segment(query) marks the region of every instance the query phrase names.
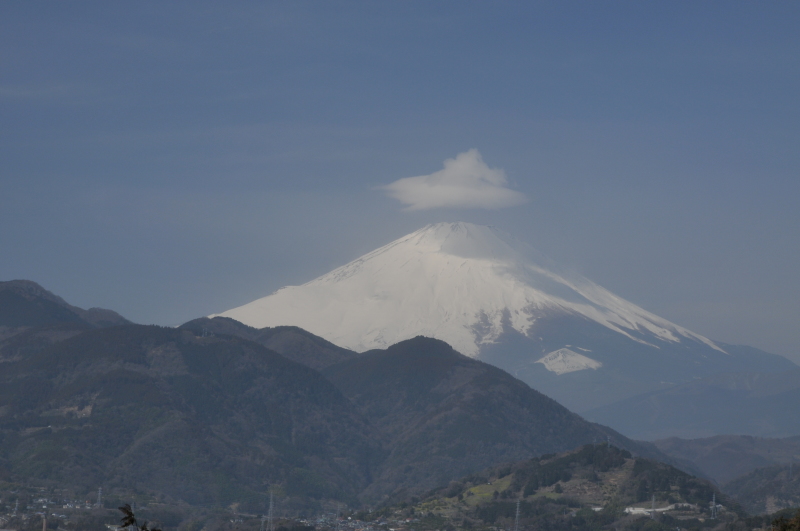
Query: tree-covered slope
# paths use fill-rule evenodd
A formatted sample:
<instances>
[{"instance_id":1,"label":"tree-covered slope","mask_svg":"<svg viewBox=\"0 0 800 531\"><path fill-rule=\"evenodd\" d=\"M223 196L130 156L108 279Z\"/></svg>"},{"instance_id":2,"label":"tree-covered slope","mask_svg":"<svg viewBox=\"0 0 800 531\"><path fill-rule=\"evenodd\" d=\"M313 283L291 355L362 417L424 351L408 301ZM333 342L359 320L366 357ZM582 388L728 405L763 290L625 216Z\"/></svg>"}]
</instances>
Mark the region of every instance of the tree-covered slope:
<instances>
[{"instance_id":1,"label":"tree-covered slope","mask_svg":"<svg viewBox=\"0 0 800 531\"><path fill-rule=\"evenodd\" d=\"M390 453L379 469L369 492L376 495L388 495L397 498L416 493L495 464L568 449L610 437L613 443L645 452L661 455L657 449L640 445L607 428L590 423L498 368L459 354L443 341L418 337L397 344L385 350L374 350L324 370L325 374L386 437Z\"/></svg>"},{"instance_id":2,"label":"tree-covered slope","mask_svg":"<svg viewBox=\"0 0 800 531\"><path fill-rule=\"evenodd\" d=\"M5 477L56 483L89 491L101 486L111 491L129 489L155 492L196 504L224 504L262 497L270 484L280 483L288 496L329 497L353 500L370 481L373 466L380 456L379 437L334 386L317 373L257 344L236 338L198 337L186 330L134 325L87 331L46 348L0 363L0 469Z\"/></svg>"}]
</instances>

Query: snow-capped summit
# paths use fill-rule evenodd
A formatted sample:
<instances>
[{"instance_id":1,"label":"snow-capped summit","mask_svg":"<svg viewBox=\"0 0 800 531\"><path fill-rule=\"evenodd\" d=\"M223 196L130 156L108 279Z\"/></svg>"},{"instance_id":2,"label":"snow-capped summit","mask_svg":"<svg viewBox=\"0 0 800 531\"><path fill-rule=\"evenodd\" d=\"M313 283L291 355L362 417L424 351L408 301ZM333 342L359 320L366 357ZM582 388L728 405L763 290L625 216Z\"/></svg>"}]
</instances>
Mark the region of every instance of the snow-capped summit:
<instances>
[{"instance_id":1,"label":"snow-capped summit","mask_svg":"<svg viewBox=\"0 0 800 531\"><path fill-rule=\"evenodd\" d=\"M733 372L784 370L793 364L780 357L720 345L642 309L581 276L563 271L529 246L496 229L467 223L438 223L418 230L301 286L285 287L266 297L220 314L257 328L295 324L338 345L357 351L381 348L421 335L443 340L462 353L500 367L579 413L642 393L724 371Z\"/></svg>"},{"instance_id":2,"label":"snow-capped summit","mask_svg":"<svg viewBox=\"0 0 800 531\"><path fill-rule=\"evenodd\" d=\"M459 222L430 225L397 240L301 286L285 287L268 296L221 314L257 328L280 325L296 325L341 346L358 351L384 347L421 334L443 340L465 355L479 357L481 346L495 342L508 327L526 336L537 319L546 313L565 313L583 316L629 338L658 346L658 342L677 342L682 337L700 341L713 348L717 348L711 341L656 316L618 297L583 277L562 272L531 247L494 228Z\"/></svg>"}]
</instances>

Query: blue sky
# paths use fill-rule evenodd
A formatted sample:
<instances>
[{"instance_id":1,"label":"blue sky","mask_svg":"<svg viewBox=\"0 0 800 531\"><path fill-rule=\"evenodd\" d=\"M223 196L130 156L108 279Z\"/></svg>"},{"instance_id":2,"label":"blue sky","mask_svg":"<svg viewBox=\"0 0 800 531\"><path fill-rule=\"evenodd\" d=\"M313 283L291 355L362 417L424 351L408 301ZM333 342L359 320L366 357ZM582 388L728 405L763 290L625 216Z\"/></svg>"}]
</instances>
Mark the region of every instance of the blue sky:
<instances>
[{"instance_id":1,"label":"blue sky","mask_svg":"<svg viewBox=\"0 0 800 531\"><path fill-rule=\"evenodd\" d=\"M171 324L237 306L289 284L299 284L430 222L460 220L496 225L620 295L661 316L719 341L750 344L800 361L800 148L800 4L793 2L456 2L208 2L70 3L3 2L0 13L0 279L31 278L76 305L110 307L137 322ZM505 187L528 198L498 209L460 208L454 204L414 210L387 194L386 184L439 171L445 160L476 148L488 168L504 170Z\"/></svg>"}]
</instances>

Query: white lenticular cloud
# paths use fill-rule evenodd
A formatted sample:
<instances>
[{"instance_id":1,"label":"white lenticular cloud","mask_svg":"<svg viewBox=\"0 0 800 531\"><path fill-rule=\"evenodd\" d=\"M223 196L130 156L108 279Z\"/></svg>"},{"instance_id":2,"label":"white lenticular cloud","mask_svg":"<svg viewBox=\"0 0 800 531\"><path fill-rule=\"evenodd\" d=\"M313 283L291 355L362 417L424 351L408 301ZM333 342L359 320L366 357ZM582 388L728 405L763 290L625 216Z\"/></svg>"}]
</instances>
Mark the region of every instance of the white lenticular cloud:
<instances>
[{"instance_id":1,"label":"white lenticular cloud","mask_svg":"<svg viewBox=\"0 0 800 531\"><path fill-rule=\"evenodd\" d=\"M406 210L423 210L437 208L475 208L496 209L514 206L527 202L525 194L507 188L507 179L503 170L489 168L483 161L477 149L473 149L459 154L454 158L445 160L443 169L428 175L403 178L382 187L388 195L406 205Z\"/></svg>"}]
</instances>

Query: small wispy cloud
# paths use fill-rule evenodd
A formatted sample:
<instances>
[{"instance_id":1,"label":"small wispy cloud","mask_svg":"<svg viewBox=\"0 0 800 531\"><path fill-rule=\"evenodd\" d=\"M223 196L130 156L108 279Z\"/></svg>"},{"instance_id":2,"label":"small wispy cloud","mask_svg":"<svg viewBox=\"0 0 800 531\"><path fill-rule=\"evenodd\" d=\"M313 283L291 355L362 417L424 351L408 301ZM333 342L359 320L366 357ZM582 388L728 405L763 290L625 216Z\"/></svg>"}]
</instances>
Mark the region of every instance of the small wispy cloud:
<instances>
[{"instance_id":1,"label":"small wispy cloud","mask_svg":"<svg viewBox=\"0 0 800 531\"><path fill-rule=\"evenodd\" d=\"M484 163L478 149L472 149L466 152L458 154L455 158L445 160L443 169L428 175L403 178L381 187L391 197L406 205L406 210L424 210L436 208L470 208L499 209L518 205L528 201L525 194L507 188L507 179L504 170L490 168Z\"/></svg>"}]
</instances>

